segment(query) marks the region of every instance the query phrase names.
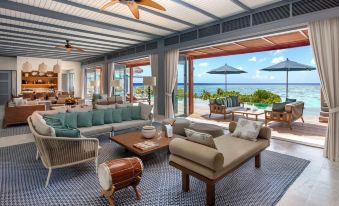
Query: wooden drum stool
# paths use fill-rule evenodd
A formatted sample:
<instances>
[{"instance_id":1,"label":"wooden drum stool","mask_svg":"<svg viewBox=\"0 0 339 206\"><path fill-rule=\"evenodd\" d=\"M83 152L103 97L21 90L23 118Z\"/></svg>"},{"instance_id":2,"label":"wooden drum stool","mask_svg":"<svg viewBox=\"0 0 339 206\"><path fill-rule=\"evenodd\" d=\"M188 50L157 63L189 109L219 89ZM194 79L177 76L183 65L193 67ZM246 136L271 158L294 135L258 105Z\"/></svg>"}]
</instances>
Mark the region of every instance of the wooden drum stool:
<instances>
[{"instance_id":1,"label":"wooden drum stool","mask_svg":"<svg viewBox=\"0 0 339 206\"><path fill-rule=\"evenodd\" d=\"M127 158L112 160L106 162L99 165L98 171L98 175L100 184L103 189L101 193L101 197L104 197L108 199L110 206L115 206L113 198L114 192L123 188L130 186L132 186L136 194L138 200L142 197L137 187L140 182L142 174L143 168L143 164L141 160L136 157L131 158Z\"/></svg>"}]
</instances>

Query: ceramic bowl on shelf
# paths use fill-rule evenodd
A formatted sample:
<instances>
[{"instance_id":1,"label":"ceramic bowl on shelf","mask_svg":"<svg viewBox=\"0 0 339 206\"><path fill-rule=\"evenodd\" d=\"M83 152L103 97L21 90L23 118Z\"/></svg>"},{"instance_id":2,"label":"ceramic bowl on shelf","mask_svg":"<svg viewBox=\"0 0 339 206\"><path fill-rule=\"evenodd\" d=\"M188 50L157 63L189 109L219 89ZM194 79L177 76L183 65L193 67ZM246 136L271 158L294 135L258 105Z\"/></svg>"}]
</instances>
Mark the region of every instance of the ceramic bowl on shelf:
<instances>
[{"instance_id":1,"label":"ceramic bowl on shelf","mask_svg":"<svg viewBox=\"0 0 339 206\"><path fill-rule=\"evenodd\" d=\"M47 73L46 76L49 77L53 77L53 74L51 73Z\"/></svg>"},{"instance_id":2,"label":"ceramic bowl on shelf","mask_svg":"<svg viewBox=\"0 0 339 206\"><path fill-rule=\"evenodd\" d=\"M32 76L34 76L38 75L38 72L36 71L32 71Z\"/></svg>"},{"instance_id":3,"label":"ceramic bowl on shelf","mask_svg":"<svg viewBox=\"0 0 339 206\"><path fill-rule=\"evenodd\" d=\"M39 76L45 76L45 73L43 72L39 72Z\"/></svg>"},{"instance_id":4,"label":"ceramic bowl on shelf","mask_svg":"<svg viewBox=\"0 0 339 206\"><path fill-rule=\"evenodd\" d=\"M141 131L144 137L145 138L150 139L155 137L156 132L156 128L153 126L144 126Z\"/></svg>"}]
</instances>

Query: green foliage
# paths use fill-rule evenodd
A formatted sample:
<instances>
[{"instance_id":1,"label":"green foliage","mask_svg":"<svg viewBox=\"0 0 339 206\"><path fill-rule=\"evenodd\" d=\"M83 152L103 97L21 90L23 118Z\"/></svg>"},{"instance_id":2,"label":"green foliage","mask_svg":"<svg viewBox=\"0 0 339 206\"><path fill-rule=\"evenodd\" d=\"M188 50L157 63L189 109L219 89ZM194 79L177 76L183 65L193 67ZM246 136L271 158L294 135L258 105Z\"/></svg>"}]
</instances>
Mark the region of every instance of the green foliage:
<instances>
[{"instance_id":1,"label":"green foliage","mask_svg":"<svg viewBox=\"0 0 339 206\"><path fill-rule=\"evenodd\" d=\"M239 101L243 103L245 102L258 103L270 104L278 102L282 102L280 96L269 91L263 90L258 90L256 91L252 94L244 95L239 92L233 91L229 91L225 92L222 88L218 88L216 93L212 94L209 92L205 90L203 90L201 95L197 97L195 94L195 98L200 98L204 100L207 100L213 98L219 98L229 96L237 96L239 97Z\"/></svg>"}]
</instances>

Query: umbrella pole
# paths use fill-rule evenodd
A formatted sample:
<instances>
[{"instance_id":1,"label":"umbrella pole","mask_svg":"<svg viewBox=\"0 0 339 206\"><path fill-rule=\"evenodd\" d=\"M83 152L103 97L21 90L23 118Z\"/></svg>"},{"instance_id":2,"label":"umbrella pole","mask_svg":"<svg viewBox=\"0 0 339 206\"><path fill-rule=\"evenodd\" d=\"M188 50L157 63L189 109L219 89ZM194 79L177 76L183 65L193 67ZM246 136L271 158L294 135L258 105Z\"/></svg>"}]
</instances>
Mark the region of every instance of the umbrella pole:
<instances>
[{"instance_id":1,"label":"umbrella pole","mask_svg":"<svg viewBox=\"0 0 339 206\"><path fill-rule=\"evenodd\" d=\"M289 75L288 77L289 72L287 69L286 76L286 101L288 97L288 87Z\"/></svg>"},{"instance_id":2,"label":"umbrella pole","mask_svg":"<svg viewBox=\"0 0 339 206\"><path fill-rule=\"evenodd\" d=\"M227 74L225 72L225 92L227 92Z\"/></svg>"}]
</instances>

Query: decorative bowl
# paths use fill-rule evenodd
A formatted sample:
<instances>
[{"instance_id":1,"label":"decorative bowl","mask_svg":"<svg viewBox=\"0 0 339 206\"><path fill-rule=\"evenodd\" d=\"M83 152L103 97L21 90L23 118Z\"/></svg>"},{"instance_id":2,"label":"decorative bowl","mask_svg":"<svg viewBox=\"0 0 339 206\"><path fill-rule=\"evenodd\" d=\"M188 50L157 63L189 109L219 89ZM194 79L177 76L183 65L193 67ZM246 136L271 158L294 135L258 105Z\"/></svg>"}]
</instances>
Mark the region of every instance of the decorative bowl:
<instances>
[{"instance_id":1,"label":"decorative bowl","mask_svg":"<svg viewBox=\"0 0 339 206\"><path fill-rule=\"evenodd\" d=\"M47 73L46 76L49 77L53 77L53 74L51 73Z\"/></svg>"},{"instance_id":2,"label":"decorative bowl","mask_svg":"<svg viewBox=\"0 0 339 206\"><path fill-rule=\"evenodd\" d=\"M39 72L39 76L45 76L45 73L43 72Z\"/></svg>"},{"instance_id":3,"label":"decorative bowl","mask_svg":"<svg viewBox=\"0 0 339 206\"><path fill-rule=\"evenodd\" d=\"M32 76L36 76L38 73L38 71L32 71Z\"/></svg>"},{"instance_id":4,"label":"decorative bowl","mask_svg":"<svg viewBox=\"0 0 339 206\"><path fill-rule=\"evenodd\" d=\"M155 137L156 132L156 128L153 126L144 126L141 131L143 135L144 138L150 139Z\"/></svg>"}]
</instances>

